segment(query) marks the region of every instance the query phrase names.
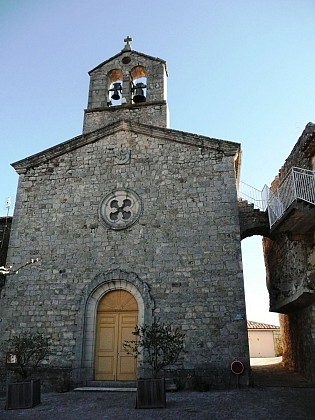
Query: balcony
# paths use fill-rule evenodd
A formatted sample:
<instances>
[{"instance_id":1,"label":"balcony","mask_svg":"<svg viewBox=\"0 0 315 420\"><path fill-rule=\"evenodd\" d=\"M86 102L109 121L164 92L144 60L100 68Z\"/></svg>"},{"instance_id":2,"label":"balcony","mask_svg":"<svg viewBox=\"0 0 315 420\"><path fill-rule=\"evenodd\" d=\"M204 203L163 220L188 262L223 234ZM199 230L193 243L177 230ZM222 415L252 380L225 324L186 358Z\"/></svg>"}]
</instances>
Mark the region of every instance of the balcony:
<instances>
[{"instance_id":1,"label":"balcony","mask_svg":"<svg viewBox=\"0 0 315 420\"><path fill-rule=\"evenodd\" d=\"M276 227L281 231L289 231L294 234L295 233L304 234L315 226L315 172L301 168L293 167L281 183L277 190L273 192L265 188L265 193L267 201L267 207L270 227L273 231Z\"/></svg>"},{"instance_id":2,"label":"balcony","mask_svg":"<svg viewBox=\"0 0 315 420\"><path fill-rule=\"evenodd\" d=\"M277 189L272 191L265 185L262 191L257 190L244 183L240 183L239 197L244 199L253 204L257 208L263 211L268 210L269 223L271 231L277 229L277 231L289 231L294 234L306 234L310 229L315 227L315 171L312 171L296 167L292 167Z\"/></svg>"}]
</instances>

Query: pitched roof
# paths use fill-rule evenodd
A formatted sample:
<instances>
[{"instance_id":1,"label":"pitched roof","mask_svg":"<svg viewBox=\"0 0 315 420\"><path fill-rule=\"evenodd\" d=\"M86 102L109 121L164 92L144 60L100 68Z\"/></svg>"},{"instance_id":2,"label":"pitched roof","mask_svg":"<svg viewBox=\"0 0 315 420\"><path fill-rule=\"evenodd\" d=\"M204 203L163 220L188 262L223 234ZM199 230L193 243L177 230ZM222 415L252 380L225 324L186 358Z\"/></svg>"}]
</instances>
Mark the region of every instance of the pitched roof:
<instances>
[{"instance_id":1,"label":"pitched roof","mask_svg":"<svg viewBox=\"0 0 315 420\"><path fill-rule=\"evenodd\" d=\"M280 329L280 327L278 326L273 325L269 324L262 323L251 321L247 321L247 328L250 329L261 329L265 330Z\"/></svg>"},{"instance_id":2,"label":"pitched roof","mask_svg":"<svg viewBox=\"0 0 315 420\"><path fill-rule=\"evenodd\" d=\"M191 133L184 132L177 130L132 122L128 120L120 120L92 132L78 136L59 144L26 158L11 164L19 174L25 173L30 167L37 166L54 158L62 155L111 135L120 131L128 131L139 134L143 134L149 137L158 138L177 143L189 145L197 147L203 147L220 151L226 155L235 155L240 149L240 144L235 142L224 140L215 139Z\"/></svg>"}]
</instances>

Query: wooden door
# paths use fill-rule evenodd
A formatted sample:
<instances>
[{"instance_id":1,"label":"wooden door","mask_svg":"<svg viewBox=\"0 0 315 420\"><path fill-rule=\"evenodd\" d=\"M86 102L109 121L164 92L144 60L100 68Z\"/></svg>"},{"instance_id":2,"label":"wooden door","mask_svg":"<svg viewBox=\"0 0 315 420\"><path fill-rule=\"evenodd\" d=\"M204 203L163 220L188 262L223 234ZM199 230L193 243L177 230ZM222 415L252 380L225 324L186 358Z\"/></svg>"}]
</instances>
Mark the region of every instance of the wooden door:
<instances>
[{"instance_id":1,"label":"wooden door","mask_svg":"<svg viewBox=\"0 0 315 420\"><path fill-rule=\"evenodd\" d=\"M123 344L125 340L132 340L136 337L132 334L138 321L137 303L131 294L125 291L119 290L108 293L101 301L98 308L95 362L95 380L136 380L136 358L132 355L128 355L124 349Z\"/></svg>"}]
</instances>

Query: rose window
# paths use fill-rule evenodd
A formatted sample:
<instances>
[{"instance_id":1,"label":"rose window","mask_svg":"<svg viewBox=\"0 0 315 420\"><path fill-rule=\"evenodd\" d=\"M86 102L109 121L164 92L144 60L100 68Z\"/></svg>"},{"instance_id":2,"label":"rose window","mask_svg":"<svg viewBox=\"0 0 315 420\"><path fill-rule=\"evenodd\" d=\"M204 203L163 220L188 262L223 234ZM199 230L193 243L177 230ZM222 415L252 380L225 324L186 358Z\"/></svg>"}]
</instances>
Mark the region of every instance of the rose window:
<instances>
[{"instance_id":1,"label":"rose window","mask_svg":"<svg viewBox=\"0 0 315 420\"><path fill-rule=\"evenodd\" d=\"M130 226L138 220L142 210L141 201L139 196L134 192L128 189L129 190L124 190L116 191L112 192L105 196L101 202L99 212L101 221L107 226L113 229L122 229L126 228Z\"/></svg>"}]
</instances>

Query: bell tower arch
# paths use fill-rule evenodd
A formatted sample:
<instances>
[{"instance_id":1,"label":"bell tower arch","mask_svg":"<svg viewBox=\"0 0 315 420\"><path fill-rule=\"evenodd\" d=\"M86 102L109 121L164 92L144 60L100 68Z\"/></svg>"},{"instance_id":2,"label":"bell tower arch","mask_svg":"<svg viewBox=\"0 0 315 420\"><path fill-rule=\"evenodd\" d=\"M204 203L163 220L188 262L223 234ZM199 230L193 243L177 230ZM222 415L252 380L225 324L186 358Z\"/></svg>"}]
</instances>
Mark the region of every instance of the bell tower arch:
<instances>
[{"instance_id":1,"label":"bell tower arch","mask_svg":"<svg viewBox=\"0 0 315 420\"><path fill-rule=\"evenodd\" d=\"M167 68L164 60L132 50L131 44L132 38L128 36L124 39L125 45L121 52L102 63L89 72L90 80L88 103L84 116L83 133L88 133L120 120L131 120L136 122L165 128L169 128L167 100Z\"/></svg>"}]
</instances>

